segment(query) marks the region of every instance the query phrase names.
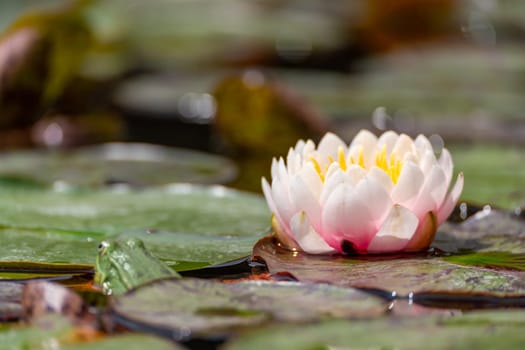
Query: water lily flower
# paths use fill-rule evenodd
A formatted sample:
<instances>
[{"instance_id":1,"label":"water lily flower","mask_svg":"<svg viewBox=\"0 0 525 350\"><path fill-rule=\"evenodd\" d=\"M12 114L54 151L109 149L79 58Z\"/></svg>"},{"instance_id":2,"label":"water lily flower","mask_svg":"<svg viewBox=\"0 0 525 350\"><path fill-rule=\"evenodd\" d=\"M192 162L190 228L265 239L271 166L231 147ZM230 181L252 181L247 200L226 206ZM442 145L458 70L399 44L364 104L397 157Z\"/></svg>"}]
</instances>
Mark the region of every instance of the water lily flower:
<instances>
[{"instance_id":1,"label":"water lily flower","mask_svg":"<svg viewBox=\"0 0 525 350\"><path fill-rule=\"evenodd\" d=\"M464 180L462 172L458 176L455 185L449 190L453 174L453 162L448 149L442 148L440 157L436 158L435 151L427 138L421 134L414 140L406 135L388 131L378 137L366 130L361 130L348 146L335 134L327 133L316 147L313 141L300 140L289 151L285 162L283 158L273 160L271 169L272 183L262 178L262 188L270 209L273 214L272 224L278 239L286 246L312 254L349 253L353 254L388 253L403 251L415 251L428 248L434 238L437 228L451 213L462 191Z\"/></svg>"}]
</instances>

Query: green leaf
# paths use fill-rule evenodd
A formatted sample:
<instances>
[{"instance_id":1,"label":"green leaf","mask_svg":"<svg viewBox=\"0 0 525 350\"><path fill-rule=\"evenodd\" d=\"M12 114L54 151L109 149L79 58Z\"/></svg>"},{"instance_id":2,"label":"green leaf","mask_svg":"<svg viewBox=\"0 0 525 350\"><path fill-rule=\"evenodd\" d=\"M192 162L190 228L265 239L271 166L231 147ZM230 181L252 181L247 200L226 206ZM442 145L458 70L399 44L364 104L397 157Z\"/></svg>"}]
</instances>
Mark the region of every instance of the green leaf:
<instances>
[{"instance_id":1,"label":"green leaf","mask_svg":"<svg viewBox=\"0 0 525 350\"><path fill-rule=\"evenodd\" d=\"M485 204L487 203L507 208L514 208L518 207L525 202L525 161L523 149L515 147L492 146L486 145L478 145L476 146L455 146L450 149L454 160L455 169L458 171L463 171L465 176L465 183L461 198Z\"/></svg>"},{"instance_id":2,"label":"green leaf","mask_svg":"<svg viewBox=\"0 0 525 350\"><path fill-rule=\"evenodd\" d=\"M38 151L21 151L5 153L0 156L0 178L46 184L63 183L74 186L84 186L97 187L112 183L125 183L135 186L161 185L176 182L199 183L213 184L218 183L225 183L230 181L236 176L236 168L234 163L225 158L218 156L195 151L172 148L155 145L135 143L110 143L100 145L83 147L74 150Z\"/></svg>"},{"instance_id":3,"label":"green leaf","mask_svg":"<svg viewBox=\"0 0 525 350\"><path fill-rule=\"evenodd\" d=\"M261 258L266 262L270 273L287 272L291 274L300 281L309 282L326 282L344 286L369 289L378 289L389 293L394 292L405 296L411 293L439 293L447 295L454 294L462 296L483 294L499 297L525 295L525 282L523 271L497 270L474 266L461 266L447 261L441 257L429 253L350 257L342 256L318 256L288 251L276 245L271 237L267 237L258 242L254 248L253 255Z\"/></svg>"},{"instance_id":4,"label":"green leaf","mask_svg":"<svg viewBox=\"0 0 525 350\"><path fill-rule=\"evenodd\" d=\"M299 350L328 349L340 348L351 349L437 349L521 349L525 341L525 334L522 329L525 324L525 314L520 310L507 311L475 312L469 314L444 318L431 317L397 318L392 317L369 321L358 320L354 321L338 320L303 326L289 325L271 326L247 333L236 339L232 339L224 348L228 350L245 349Z\"/></svg>"},{"instance_id":5,"label":"green leaf","mask_svg":"<svg viewBox=\"0 0 525 350\"><path fill-rule=\"evenodd\" d=\"M173 343L149 335L129 334L93 340L87 342L83 341L81 337L75 335L76 330L69 320L58 315L48 315L36 319L30 327L12 327L4 330L0 330L0 343L3 348L15 350L36 349L66 349L70 350L81 349L99 349L103 350L120 349L170 349L175 350L184 348Z\"/></svg>"},{"instance_id":6,"label":"green leaf","mask_svg":"<svg viewBox=\"0 0 525 350\"><path fill-rule=\"evenodd\" d=\"M387 305L384 300L355 290L327 285L319 285L288 282L253 282L225 283L209 280L186 278L182 279L165 279L145 285L113 299L112 306L118 320L128 327L138 330L152 330L175 337L194 337L223 335L237 328L258 325L271 321L284 322L305 322L337 317L350 318L368 318L385 314Z\"/></svg>"},{"instance_id":7,"label":"green leaf","mask_svg":"<svg viewBox=\"0 0 525 350\"><path fill-rule=\"evenodd\" d=\"M153 253L177 268L177 261L200 267L238 258L250 254L252 246L267 229L269 221L269 214L265 201L259 196L228 189L220 186L200 186L179 184L148 190L82 190L59 192L19 188L0 187L0 240L0 261L29 261L54 263L93 264L99 242L106 237L119 234L140 237Z\"/></svg>"}]
</instances>

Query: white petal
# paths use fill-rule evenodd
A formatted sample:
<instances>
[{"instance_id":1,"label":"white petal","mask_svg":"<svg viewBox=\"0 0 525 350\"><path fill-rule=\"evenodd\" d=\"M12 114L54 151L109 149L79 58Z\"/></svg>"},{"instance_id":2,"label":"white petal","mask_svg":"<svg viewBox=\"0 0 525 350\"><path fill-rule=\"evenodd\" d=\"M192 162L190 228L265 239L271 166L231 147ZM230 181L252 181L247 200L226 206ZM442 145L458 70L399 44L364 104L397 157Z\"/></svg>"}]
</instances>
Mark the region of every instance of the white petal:
<instances>
[{"instance_id":1,"label":"white petal","mask_svg":"<svg viewBox=\"0 0 525 350\"><path fill-rule=\"evenodd\" d=\"M298 165L296 161L296 154L294 149L292 148L290 148L287 155L286 160L286 164L290 175L294 175L299 169Z\"/></svg>"},{"instance_id":2,"label":"white petal","mask_svg":"<svg viewBox=\"0 0 525 350\"><path fill-rule=\"evenodd\" d=\"M322 189L320 197L320 202L323 206L328 198L332 193L340 184L344 183L347 177L340 168L335 168L337 169L332 170L330 176L326 178L324 185Z\"/></svg>"},{"instance_id":3,"label":"white petal","mask_svg":"<svg viewBox=\"0 0 525 350\"><path fill-rule=\"evenodd\" d=\"M372 217L367 206L360 197L356 196L353 188L349 184L342 183L336 188L328 198L323 208L322 219L323 229L321 234L327 243L336 249L340 249L341 240L348 240L359 250L365 250L371 238L376 231Z\"/></svg>"},{"instance_id":4,"label":"white petal","mask_svg":"<svg viewBox=\"0 0 525 350\"><path fill-rule=\"evenodd\" d=\"M367 176L355 187L355 195L360 198L367 207L374 223L376 230L381 225L393 204L389 194L384 189L380 183L374 179Z\"/></svg>"},{"instance_id":5,"label":"white petal","mask_svg":"<svg viewBox=\"0 0 525 350\"><path fill-rule=\"evenodd\" d=\"M364 164L366 168L370 168L374 164L375 158L376 147L377 137L369 131L365 130L361 130L356 136L353 140L349 148L348 159L352 156L357 163L361 149L363 156Z\"/></svg>"},{"instance_id":6,"label":"white petal","mask_svg":"<svg viewBox=\"0 0 525 350\"><path fill-rule=\"evenodd\" d=\"M421 159L427 150L433 152L433 148L428 138L423 135L419 134L416 138L414 142L418 155Z\"/></svg>"},{"instance_id":7,"label":"white petal","mask_svg":"<svg viewBox=\"0 0 525 350\"><path fill-rule=\"evenodd\" d=\"M379 151L382 149L383 145L386 145L387 149L387 154L390 154L393 149L396 142L400 135L390 130L381 135L377 141L377 148Z\"/></svg>"},{"instance_id":8,"label":"white petal","mask_svg":"<svg viewBox=\"0 0 525 350\"><path fill-rule=\"evenodd\" d=\"M349 148L352 148L362 146L365 148L375 148L376 142L377 144L377 138L374 134L367 130L363 129L363 130L359 131L352 141Z\"/></svg>"},{"instance_id":9,"label":"white petal","mask_svg":"<svg viewBox=\"0 0 525 350\"><path fill-rule=\"evenodd\" d=\"M452 179L453 171L453 163L452 158L449 151L445 148L443 148L442 151L441 155L438 161L438 163L441 167L445 175L447 184L447 189Z\"/></svg>"},{"instance_id":10,"label":"white petal","mask_svg":"<svg viewBox=\"0 0 525 350\"><path fill-rule=\"evenodd\" d=\"M317 150L322 156L324 158L330 155L336 159L338 152L339 147L342 147L344 149L348 146L336 135L328 131L323 137L319 143Z\"/></svg>"},{"instance_id":11,"label":"white petal","mask_svg":"<svg viewBox=\"0 0 525 350\"><path fill-rule=\"evenodd\" d=\"M270 186L266 179L263 177L261 180L262 190L263 188L263 193L267 202L268 206L270 210L274 215L278 215L277 209L274 202L272 195L272 191Z\"/></svg>"},{"instance_id":12,"label":"white petal","mask_svg":"<svg viewBox=\"0 0 525 350\"><path fill-rule=\"evenodd\" d=\"M376 166L373 166L370 170L368 174L369 177L374 179L379 182L388 193L391 193L393 189L394 185L391 178L390 177L384 170Z\"/></svg>"},{"instance_id":13,"label":"white petal","mask_svg":"<svg viewBox=\"0 0 525 350\"><path fill-rule=\"evenodd\" d=\"M413 202L413 206L411 208L419 218L423 218L426 213L430 211L436 212L439 207L440 207L447 190L447 185L445 181L445 175L439 166L435 165L430 171L426 177L417 199Z\"/></svg>"},{"instance_id":14,"label":"white petal","mask_svg":"<svg viewBox=\"0 0 525 350\"><path fill-rule=\"evenodd\" d=\"M286 228L288 227L291 217L295 214L296 210L292 204L289 195L289 186L285 186L279 179L274 179L271 186L272 192L272 197L274 201L277 211L281 217L283 226Z\"/></svg>"},{"instance_id":15,"label":"white petal","mask_svg":"<svg viewBox=\"0 0 525 350\"><path fill-rule=\"evenodd\" d=\"M433 151L425 151L425 152L422 158L420 159L419 166L424 174L428 174L432 167L437 164L437 159L436 161L435 155Z\"/></svg>"},{"instance_id":16,"label":"white petal","mask_svg":"<svg viewBox=\"0 0 525 350\"><path fill-rule=\"evenodd\" d=\"M346 171L345 172L345 173L350 181L351 184L355 186L356 185L365 177L367 173L364 169L357 165L350 165Z\"/></svg>"},{"instance_id":17,"label":"white petal","mask_svg":"<svg viewBox=\"0 0 525 350\"><path fill-rule=\"evenodd\" d=\"M414 153L415 151L415 147L413 141L409 136L405 134L401 134L397 140L392 150L392 152L393 152L399 156L401 156L405 154L406 153Z\"/></svg>"},{"instance_id":18,"label":"white petal","mask_svg":"<svg viewBox=\"0 0 525 350\"><path fill-rule=\"evenodd\" d=\"M278 175L280 179L285 185L286 186L288 186L289 176L288 170L282 157L280 157L278 161L277 168Z\"/></svg>"},{"instance_id":19,"label":"white petal","mask_svg":"<svg viewBox=\"0 0 525 350\"><path fill-rule=\"evenodd\" d=\"M295 240L301 249L305 252L312 254L327 254L334 253L337 251L327 244L311 225L305 212L301 211L294 216L291 221L291 230Z\"/></svg>"},{"instance_id":20,"label":"white petal","mask_svg":"<svg viewBox=\"0 0 525 350\"><path fill-rule=\"evenodd\" d=\"M271 169L271 178L274 179L278 178L279 177L278 172L278 163L276 159L277 158L273 158L272 160Z\"/></svg>"},{"instance_id":21,"label":"white petal","mask_svg":"<svg viewBox=\"0 0 525 350\"><path fill-rule=\"evenodd\" d=\"M317 192L321 189L312 189L308 182L308 177L310 176L307 171L302 173L303 176L299 175L295 176L292 180L290 194L292 202L297 210L302 210L306 212L311 219L312 223L316 229L321 230L321 208L319 202L319 196ZM318 178L316 174L314 175Z\"/></svg>"},{"instance_id":22,"label":"white petal","mask_svg":"<svg viewBox=\"0 0 525 350\"><path fill-rule=\"evenodd\" d=\"M305 145L306 144L304 140L300 139L299 139L296 144L294 148L294 151L298 153L302 153L302 151Z\"/></svg>"},{"instance_id":23,"label":"white petal","mask_svg":"<svg viewBox=\"0 0 525 350\"><path fill-rule=\"evenodd\" d=\"M309 156L315 151L315 145L313 141L312 140L308 140L304 146L304 147L302 151L302 155L303 161L308 160Z\"/></svg>"},{"instance_id":24,"label":"white petal","mask_svg":"<svg viewBox=\"0 0 525 350\"><path fill-rule=\"evenodd\" d=\"M276 206L272 196L272 190L266 179L262 177L262 185L263 193L266 199L268 205L270 209L274 216L274 220L276 221L273 226L276 231L277 235L284 241L290 245L289 240L285 231L288 224L284 222Z\"/></svg>"},{"instance_id":25,"label":"white petal","mask_svg":"<svg viewBox=\"0 0 525 350\"><path fill-rule=\"evenodd\" d=\"M414 234L418 226L419 221L416 215L406 208L400 205L395 204L392 208L388 216L380 229L371 241L367 249L368 252L373 253L379 253L394 252L402 250L408 243Z\"/></svg>"},{"instance_id":26,"label":"white petal","mask_svg":"<svg viewBox=\"0 0 525 350\"><path fill-rule=\"evenodd\" d=\"M425 176L418 166L411 162L404 163L396 185L392 191L392 198L393 202L409 207L413 204L412 202L416 199L423 184Z\"/></svg>"},{"instance_id":27,"label":"white petal","mask_svg":"<svg viewBox=\"0 0 525 350\"><path fill-rule=\"evenodd\" d=\"M451 214L461 194L463 188L464 182L464 178L463 173L459 173L456 182L454 186L448 195L445 199L441 207L438 211L437 218L438 225L442 224Z\"/></svg>"}]
</instances>

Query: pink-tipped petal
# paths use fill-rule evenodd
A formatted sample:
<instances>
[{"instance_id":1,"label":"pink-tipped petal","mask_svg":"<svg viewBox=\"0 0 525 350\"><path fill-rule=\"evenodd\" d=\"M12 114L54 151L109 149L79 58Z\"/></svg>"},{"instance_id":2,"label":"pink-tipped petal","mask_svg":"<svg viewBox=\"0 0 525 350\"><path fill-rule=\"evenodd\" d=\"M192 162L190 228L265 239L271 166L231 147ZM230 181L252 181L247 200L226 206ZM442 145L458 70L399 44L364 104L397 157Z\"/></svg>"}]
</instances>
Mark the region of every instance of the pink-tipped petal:
<instances>
[{"instance_id":1,"label":"pink-tipped petal","mask_svg":"<svg viewBox=\"0 0 525 350\"><path fill-rule=\"evenodd\" d=\"M453 210L460 196L463 189L464 181L464 177L463 173L459 173L456 182L454 186L450 192L445 199L441 207L438 211L437 218L438 225L440 225L449 217Z\"/></svg>"},{"instance_id":2,"label":"pink-tipped petal","mask_svg":"<svg viewBox=\"0 0 525 350\"><path fill-rule=\"evenodd\" d=\"M400 205L395 204L378 232L372 239L366 250L370 253L382 253L395 252L403 250L414 234L418 226L419 222L417 216L408 209Z\"/></svg>"},{"instance_id":3,"label":"pink-tipped petal","mask_svg":"<svg viewBox=\"0 0 525 350\"><path fill-rule=\"evenodd\" d=\"M437 229L437 219L436 215L432 212L428 212L420 222L415 234L407 245L404 249L406 251L416 251L428 248L434 239Z\"/></svg>"},{"instance_id":4,"label":"pink-tipped petal","mask_svg":"<svg viewBox=\"0 0 525 350\"><path fill-rule=\"evenodd\" d=\"M416 164L410 162L404 163L397 183L392 191L392 199L394 203L398 203L405 206L410 207L412 206L413 202L417 197L425 179L425 175Z\"/></svg>"},{"instance_id":5,"label":"pink-tipped petal","mask_svg":"<svg viewBox=\"0 0 525 350\"><path fill-rule=\"evenodd\" d=\"M354 188L348 184L342 183L334 190L327 200L323 208L322 219L323 230L320 233L326 242L333 247L340 250L340 244L342 240L346 240L352 243L355 249L360 250L365 250L371 237L375 232L374 218L372 217L366 204L364 203L367 199L358 197L355 193Z\"/></svg>"},{"instance_id":6,"label":"pink-tipped petal","mask_svg":"<svg viewBox=\"0 0 525 350\"><path fill-rule=\"evenodd\" d=\"M363 201L367 207L374 223L376 229L380 227L393 204L389 193L385 191L382 185L374 179L368 176L367 176L355 187L355 196L364 200Z\"/></svg>"},{"instance_id":7,"label":"pink-tipped petal","mask_svg":"<svg viewBox=\"0 0 525 350\"><path fill-rule=\"evenodd\" d=\"M309 221L307 214L303 210L294 216L291 221L291 230L295 240L299 246L304 252L312 254L327 254L336 253L335 249L328 245L312 226Z\"/></svg>"}]
</instances>

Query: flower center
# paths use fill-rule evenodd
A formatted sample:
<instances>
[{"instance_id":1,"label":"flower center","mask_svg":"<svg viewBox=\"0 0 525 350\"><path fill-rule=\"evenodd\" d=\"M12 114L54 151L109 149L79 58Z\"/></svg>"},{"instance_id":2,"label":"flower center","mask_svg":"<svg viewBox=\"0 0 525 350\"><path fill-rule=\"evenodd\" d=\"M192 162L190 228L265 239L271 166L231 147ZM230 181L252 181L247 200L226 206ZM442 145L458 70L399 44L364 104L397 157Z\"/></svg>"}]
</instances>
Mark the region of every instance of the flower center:
<instances>
[{"instance_id":1,"label":"flower center","mask_svg":"<svg viewBox=\"0 0 525 350\"><path fill-rule=\"evenodd\" d=\"M356 160L351 154L347 159L343 148L339 146L337 160L336 160L330 155L328 155L328 163L323 170L318 160L312 156L309 158L321 180L325 182L325 175L329 167L332 163L337 162L342 171L346 171L350 165L357 165L366 170L368 170L365 165L364 154L364 148L361 146L357 155ZM385 144L380 151L375 154L375 164L372 164L383 170L391 179L394 184L396 184L399 178L403 164L401 159L393 152L389 155L387 155L387 149Z\"/></svg>"}]
</instances>

